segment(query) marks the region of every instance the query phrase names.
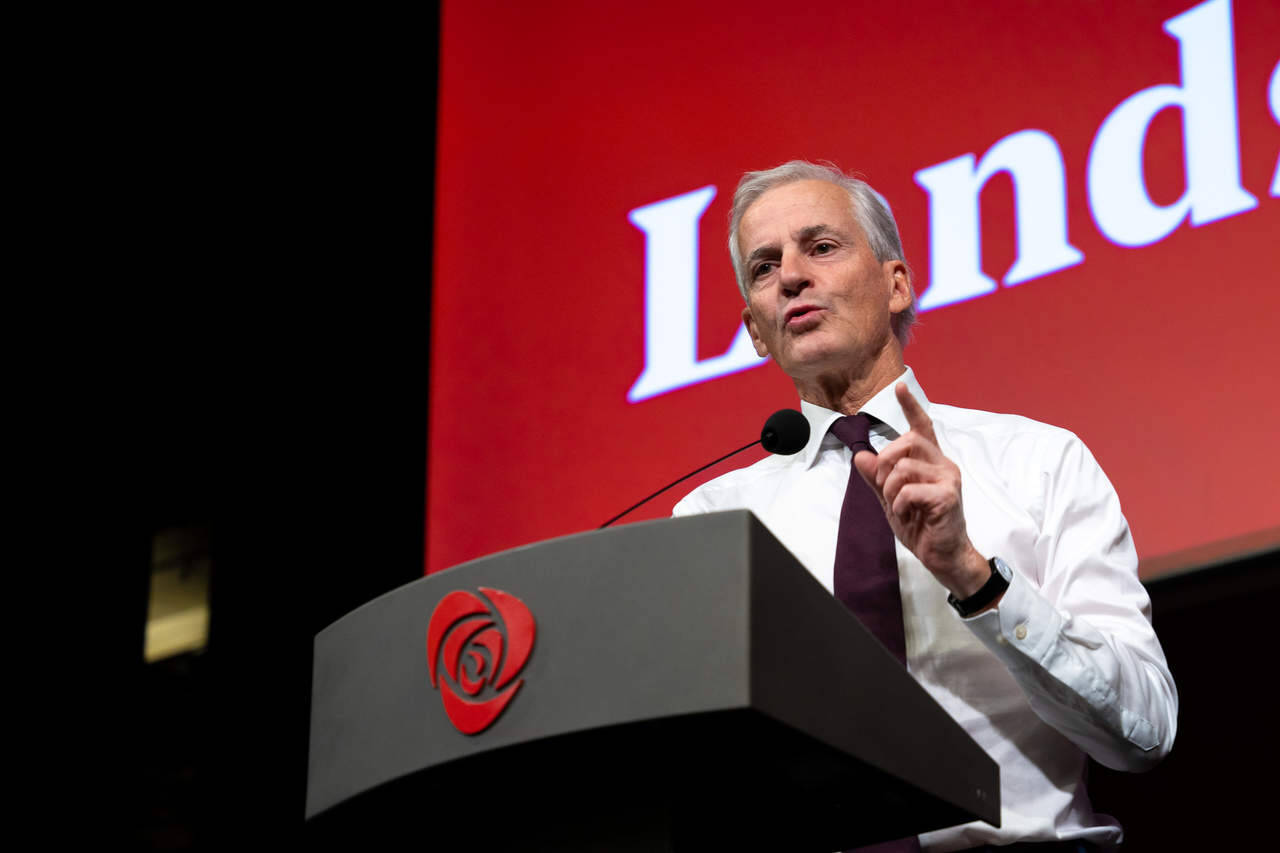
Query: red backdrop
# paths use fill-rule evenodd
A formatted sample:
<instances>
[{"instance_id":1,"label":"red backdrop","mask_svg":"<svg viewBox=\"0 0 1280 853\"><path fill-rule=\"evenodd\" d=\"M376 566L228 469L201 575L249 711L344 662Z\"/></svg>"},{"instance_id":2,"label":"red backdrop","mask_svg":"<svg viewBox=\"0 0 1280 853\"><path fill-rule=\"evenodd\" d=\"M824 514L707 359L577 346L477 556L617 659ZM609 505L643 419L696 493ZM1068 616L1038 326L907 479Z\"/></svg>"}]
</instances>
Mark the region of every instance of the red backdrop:
<instances>
[{"instance_id":1,"label":"red backdrop","mask_svg":"<svg viewBox=\"0 0 1280 853\"><path fill-rule=\"evenodd\" d=\"M1193 228L1187 221L1154 244L1132 249L1107 240L1091 214L1086 171L1098 126L1127 97L1150 86L1179 83L1179 45L1162 24L1197 5L1189 1L1115 4L852 2L813 12L778 3L445 2L440 79L426 570L436 570L501 549L592 527L671 479L757 436L764 416L797 400L787 379L771 363L630 404L626 394L644 367L644 234L628 221L628 211L709 185L718 191L700 224L698 344L702 359L723 353L736 331L741 307L724 244L728 206L740 173L796 158L829 159L866 177L893 205L919 294L929 287L929 197L913 177L916 171L971 152L979 159L997 141L1023 129L1039 129L1054 138L1064 158L1068 237L1085 262L985 296L924 313L906 357L934 401L1025 415L1071 429L1087 442L1115 484L1135 534L1145 576L1204 561L1214 554L1280 541L1277 366L1280 362L1280 200L1271 194L1280 135L1267 95L1280 46L1280 6L1269 0L1236 0L1232 11L1241 186L1257 199L1256 208ZM1181 111L1167 108L1150 123L1142 166L1153 202L1170 205L1185 189ZM1013 181L1001 172L981 195L982 268L998 281L1016 257ZM692 482L657 500L629 520L664 516Z\"/></svg>"}]
</instances>

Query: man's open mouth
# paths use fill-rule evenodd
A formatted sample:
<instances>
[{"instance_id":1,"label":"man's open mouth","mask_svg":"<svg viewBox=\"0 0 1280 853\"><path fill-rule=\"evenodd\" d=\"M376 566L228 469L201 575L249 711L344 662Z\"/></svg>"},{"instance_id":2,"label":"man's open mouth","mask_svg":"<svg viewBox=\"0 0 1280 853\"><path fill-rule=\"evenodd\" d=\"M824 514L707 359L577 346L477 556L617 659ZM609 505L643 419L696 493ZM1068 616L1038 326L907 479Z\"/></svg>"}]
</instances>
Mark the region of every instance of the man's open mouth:
<instances>
[{"instance_id":1,"label":"man's open mouth","mask_svg":"<svg viewBox=\"0 0 1280 853\"><path fill-rule=\"evenodd\" d=\"M791 308L787 311L785 317L785 324L790 325L795 322L815 314L822 310L820 306L810 305L802 305Z\"/></svg>"}]
</instances>

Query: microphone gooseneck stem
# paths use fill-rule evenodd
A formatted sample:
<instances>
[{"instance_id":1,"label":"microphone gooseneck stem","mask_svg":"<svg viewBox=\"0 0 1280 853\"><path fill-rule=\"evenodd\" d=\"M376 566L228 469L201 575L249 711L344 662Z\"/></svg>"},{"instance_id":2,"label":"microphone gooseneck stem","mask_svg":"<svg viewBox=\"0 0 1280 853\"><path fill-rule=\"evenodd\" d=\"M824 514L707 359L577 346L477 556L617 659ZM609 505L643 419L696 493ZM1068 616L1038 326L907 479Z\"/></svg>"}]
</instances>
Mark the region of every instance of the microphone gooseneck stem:
<instances>
[{"instance_id":1,"label":"microphone gooseneck stem","mask_svg":"<svg viewBox=\"0 0 1280 853\"><path fill-rule=\"evenodd\" d=\"M667 485L618 514L602 524L596 529L604 529L627 514L676 485L701 472L735 455L761 443L760 439L756 440L721 457L693 471L681 478Z\"/></svg>"}]
</instances>

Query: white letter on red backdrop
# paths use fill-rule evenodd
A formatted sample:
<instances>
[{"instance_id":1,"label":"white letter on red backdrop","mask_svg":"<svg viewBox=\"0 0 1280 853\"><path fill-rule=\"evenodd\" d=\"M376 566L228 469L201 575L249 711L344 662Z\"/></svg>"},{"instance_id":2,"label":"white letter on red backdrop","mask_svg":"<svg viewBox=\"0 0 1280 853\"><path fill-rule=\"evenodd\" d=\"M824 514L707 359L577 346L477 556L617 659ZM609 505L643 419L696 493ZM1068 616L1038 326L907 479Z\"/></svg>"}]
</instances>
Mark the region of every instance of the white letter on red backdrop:
<instances>
[{"instance_id":1,"label":"white letter on red backdrop","mask_svg":"<svg viewBox=\"0 0 1280 853\"><path fill-rule=\"evenodd\" d=\"M1008 171L1014 180L1018 256L1004 277L1004 285L1017 284L1083 262L1083 254L1067 242L1065 172L1060 149L1052 137L1040 130L1023 130L1004 138L989 149L975 169L972 153L915 172L915 181L929 193L930 283L918 306L924 311L994 292L997 284L982 272L979 196L986 182L998 171Z\"/></svg>"},{"instance_id":2,"label":"white letter on red backdrop","mask_svg":"<svg viewBox=\"0 0 1280 853\"><path fill-rule=\"evenodd\" d=\"M1175 230L1189 213L1195 227L1255 208L1258 201L1240 185L1240 173L1231 6L1229 0L1209 0L1165 22L1164 29L1178 40L1182 86L1159 85L1140 91L1122 102L1103 122L1095 138L1088 162L1088 191L1093 218L1104 235L1119 245L1144 246L1162 239ZM1143 152L1148 126L1156 114L1169 106L1182 109L1186 188L1181 198L1169 206L1155 205L1147 194L1143 173Z\"/></svg>"},{"instance_id":3,"label":"white letter on red backdrop","mask_svg":"<svg viewBox=\"0 0 1280 853\"><path fill-rule=\"evenodd\" d=\"M1280 124L1280 63L1276 64L1271 76L1268 89L1268 99L1271 112L1277 123ZM1280 197L1280 158L1278 158L1276 169L1270 191L1270 195Z\"/></svg>"},{"instance_id":4,"label":"white letter on red backdrop","mask_svg":"<svg viewBox=\"0 0 1280 853\"><path fill-rule=\"evenodd\" d=\"M747 330L741 326L728 350L722 355L701 361L697 361L698 235L700 218L716 194L715 186L707 187L632 210L627 218L645 234L645 367L628 394L628 400L633 403L682 387L762 364L765 360L756 354Z\"/></svg>"}]
</instances>

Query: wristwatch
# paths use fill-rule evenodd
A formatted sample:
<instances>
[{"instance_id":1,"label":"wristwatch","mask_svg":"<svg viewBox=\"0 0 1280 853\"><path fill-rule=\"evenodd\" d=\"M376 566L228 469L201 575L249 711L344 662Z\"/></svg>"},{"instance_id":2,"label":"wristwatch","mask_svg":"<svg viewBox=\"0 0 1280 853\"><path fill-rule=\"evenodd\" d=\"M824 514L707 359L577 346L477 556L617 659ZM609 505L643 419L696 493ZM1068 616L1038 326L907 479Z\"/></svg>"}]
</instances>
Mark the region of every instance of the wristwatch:
<instances>
[{"instance_id":1,"label":"wristwatch","mask_svg":"<svg viewBox=\"0 0 1280 853\"><path fill-rule=\"evenodd\" d=\"M991 570L991 576L979 590L964 600L959 600L952 594L948 594L948 603L963 617L968 617L982 610L1006 590L1011 582L1013 571L1011 567L997 555L988 560Z\"/></svg>"}]
</instances>

